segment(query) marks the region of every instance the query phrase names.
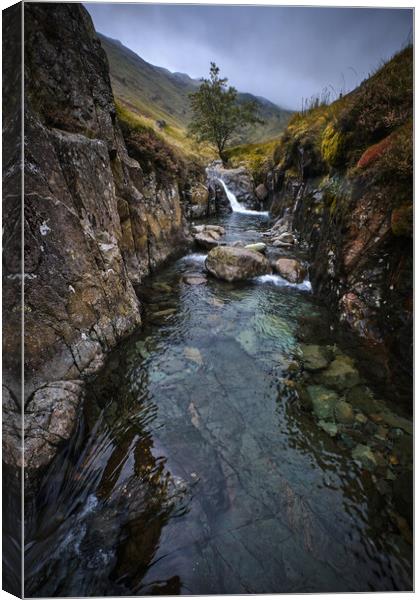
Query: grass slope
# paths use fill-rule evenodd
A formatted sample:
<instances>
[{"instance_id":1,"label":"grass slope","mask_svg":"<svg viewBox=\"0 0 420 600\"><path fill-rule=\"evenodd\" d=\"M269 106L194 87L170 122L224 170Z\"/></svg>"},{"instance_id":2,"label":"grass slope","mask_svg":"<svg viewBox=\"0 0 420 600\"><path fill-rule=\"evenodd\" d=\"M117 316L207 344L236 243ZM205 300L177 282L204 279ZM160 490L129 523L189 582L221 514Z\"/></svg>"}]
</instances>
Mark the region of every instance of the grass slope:
<instances>
[{"instance_id":1,"label":"grass slope","mask_svg":"<svg viewBox=\"0 0 420 600\"><path fill-rule=\"evenodd\" d=\"M188 94L197 88L198 82L184 73L172 73L165 69L151 65L119 42L99 34L102 45L108 57L110 68L111 81L115 97L120 106L133 113L143 121L144 125L155 129L170 143L187 153L197 151L191 140L186 139L185 131L191 117ZM261 142L279 136L293 113L282 109L265 99L246 94L239 94L239 101L256 100L260 117L264 120L264 124L245 128L234 141L236 144ZM209 148L203 152L209 157L213 154ZM157 121L164 121L165 125L158 126Z\"/></svg>"},{"instance_id":2,"label":"grass slope","mask_svg":"<svg viewBox=\"0 0 420 600\"><path fill-rule=\"evenodd\" d=\"M378 177L404 179L408 191L403 195L409 197L412 171L413 68L413 52L411 47L407 47L382 66L351 93L328 105L317 107L303 114L297 113L292 117L274 153L274 163L283 170L298 174L301 168L301 154L303 150L312 171L306 176L327 174L336 171L350 171L355 174L365 172Z\"/></svg>"}]
</instances>

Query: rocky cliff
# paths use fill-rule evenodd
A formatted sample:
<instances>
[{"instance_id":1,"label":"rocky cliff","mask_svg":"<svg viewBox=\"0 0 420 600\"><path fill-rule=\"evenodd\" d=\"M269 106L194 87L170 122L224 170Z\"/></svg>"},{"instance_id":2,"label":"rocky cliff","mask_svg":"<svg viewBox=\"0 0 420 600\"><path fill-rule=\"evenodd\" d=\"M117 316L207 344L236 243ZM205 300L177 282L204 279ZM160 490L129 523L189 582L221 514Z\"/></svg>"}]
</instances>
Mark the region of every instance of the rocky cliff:
<instances>
[{"instance_id":1,"label":"rocky cliff","mask_svg":"<svg viewBox=\"0 0 420 600\"><path fill-rule=\"evenodd\" d=\"M29 469L46 465L55 454L57 446L71 435L83 392L83 379L101 365L107 351L141 323L141 308L133 286L186 242L185 222L180 196L180 185L175 173L162 182L149 156L147 173L139 162L143 153L141 146L127 145L120 127L110 83L108 63L87 11L79 4L26 4L25 9L25 245L24 303L25 329L25 464ZM5 372L6 427L4 460L12 465L20 462L18 436L19 412L14 401L20 397L19 377L11 365L20 355L19 337L13 329L5 327L5 344L8 356ZM20 279L19 260L6 260L6 276L12 281ZM6 296L6 309L15 302L18 311L18 297Z\"/></svg>"},{"instance_id":2,"label":"rocky cliff","mask_svg":"<svg viewBox=\"0 0 420 600\"><path fill-rule=\"evenodd\" d=\"M267 174L265 184L270 193L272 212L278 216L288 215L302 239L307 242L312 266L310 274L314 290L327 301L342 321L365 342L372 365L393 395L406 400L411 398L412 357L412 239L413 187L412 116L412 48L406 48L350 94L341 98L329 106L320 106L293 117L274 153L274 166Z\"/></svg>"}]
</instances>

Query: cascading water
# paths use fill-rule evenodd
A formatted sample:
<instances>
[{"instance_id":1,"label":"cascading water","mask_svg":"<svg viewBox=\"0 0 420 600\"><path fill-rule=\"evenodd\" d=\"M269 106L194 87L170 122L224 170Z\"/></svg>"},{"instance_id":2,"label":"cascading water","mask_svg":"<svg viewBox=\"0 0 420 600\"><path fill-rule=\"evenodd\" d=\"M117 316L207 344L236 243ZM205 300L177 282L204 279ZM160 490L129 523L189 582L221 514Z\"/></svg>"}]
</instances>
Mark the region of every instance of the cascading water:
<instances>
[{"instance_id":1,"label":"cascading water","mask_svg":"<svg viewBox=\"0 0 420 600\"><path fill-rule=\"evenodd\" d=\"M238 201L234 193L230 191L223 180L219 178L218 180L221 184L225 192L228 199L233 212L245 214L251 214L267 216L269 213L266 211L258 211L247 209L240 203Z\"/></svg>"}]
</instances>

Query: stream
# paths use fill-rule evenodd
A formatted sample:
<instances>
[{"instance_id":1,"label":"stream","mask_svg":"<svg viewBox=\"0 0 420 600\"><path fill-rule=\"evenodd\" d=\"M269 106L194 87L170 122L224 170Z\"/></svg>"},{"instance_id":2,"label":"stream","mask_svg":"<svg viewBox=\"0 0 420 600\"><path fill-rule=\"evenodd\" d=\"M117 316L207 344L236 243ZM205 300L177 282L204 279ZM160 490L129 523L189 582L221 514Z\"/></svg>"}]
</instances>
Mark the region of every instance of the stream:
<instances>
[{"instance_id":1,"label":"stream","mask_svg":"<svg viewBox=\"0 0 420 600\"><path fill-rule=\"evenodd\" d=\"M188 285L184 279L191 274L204 275L205 254L190 253L159 271L142 285L143 327L113 350L101 372L90 383L76 434L56 458L44 478L33 510L27 510L26 578L29 596L57 596L312 592L410 590L412 585L412 547L390 516L389 490L379 490L378 477L352 459L352 450L320 428L311 414L300 409L291 373L299 343L318 343L339 344L343 353L353 351L330 325L329 311L312 295L309 281L294 286L278 276L265 276L243 283L228 283L209 277L203 285ZM209 220L226 228L225 241L256 242L269 225L268 215L243 210Z\"/></svg>"}]
</instances>

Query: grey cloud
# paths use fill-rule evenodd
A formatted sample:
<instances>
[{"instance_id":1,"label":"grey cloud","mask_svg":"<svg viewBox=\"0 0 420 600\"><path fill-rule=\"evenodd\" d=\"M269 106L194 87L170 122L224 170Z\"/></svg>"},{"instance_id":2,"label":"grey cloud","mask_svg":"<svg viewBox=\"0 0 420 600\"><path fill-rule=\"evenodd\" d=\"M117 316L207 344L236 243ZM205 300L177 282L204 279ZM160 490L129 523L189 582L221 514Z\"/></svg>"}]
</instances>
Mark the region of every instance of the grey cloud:
<instances>
[{"instance_id":1,"label":"grey cloud","mask_svg":"<svg viewBox=\"0 0 420 600\"><path fill-rule=\"evenodd\" d=\"M207 76L210 60L216 62L230 82L240 90L263 96L284 107L299 108L302 98L310 97L328 86L338 92L351 90L384 60L388 59L410 39L412 28L412 9L323 8L247 6L96 4L86 4L98 31L118 40L152 64L187 73L193 77Z\"/></svg>"}]
</instances>

